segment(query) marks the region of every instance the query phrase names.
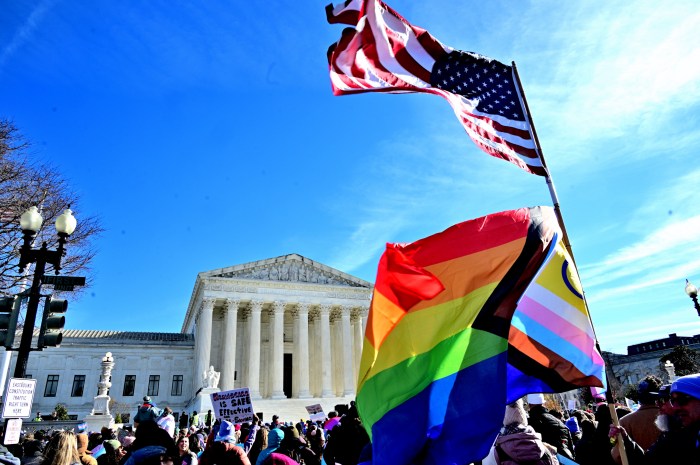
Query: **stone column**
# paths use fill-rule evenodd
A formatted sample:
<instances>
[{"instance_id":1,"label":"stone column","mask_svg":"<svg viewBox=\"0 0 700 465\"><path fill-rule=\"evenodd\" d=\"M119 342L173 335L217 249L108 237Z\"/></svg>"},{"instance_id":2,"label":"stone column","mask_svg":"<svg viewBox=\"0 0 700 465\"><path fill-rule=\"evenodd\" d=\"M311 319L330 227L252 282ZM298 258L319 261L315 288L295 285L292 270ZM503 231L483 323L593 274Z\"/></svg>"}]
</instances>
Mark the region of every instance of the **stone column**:
<instances>
[{"instance_id":1,"label":"stone column","mask_svg":"<svg viewBox=\"0 0 700 465\"><path fill-rule=\"evenodd\" d=\"M213 310L215 299L211 298L204 298L197 321L197 327L195 345L196 343L195 384L195 391L201 387L203 374L210 366L211 345L212 333L212 324Z\"/></svg>"},{"instance_id":2,"label":"stone column","mask_svg":"<svg viewBox=\"0 0 700 465\"><path fill-rule=\"evenodd\" d=\"M237 327L238 307L241 300L235 299L226 299L227 308L224 319L224 335L222 339L222 347L223 351L222 355L221 382L220 388L224 391L234 389L236 364L235 366L237 335Z\"/></svg>"},{"instance_id":3,"label":"stone column","mask_svg":"<svg viewBox=\"0 0 700 465\"><path fill-rule=\"evenodd\" d=\"M319 316L321 349L320 351L321 361L321 368L322 384L321 397L334 397L331 381L331 372L332 368L331 363L331 349L330 326L330 315L331 305L324 304L320 306Z\"/></svg>"},{"instance_id":4,"label":"stone column","mask_svg":"<svg viewBox=\"0 0 700 465\"><path fill-rule=\"evenodd\" d=\"M362 349L364 340L364 335L362 331L363 327L363 318L362 311L358 310L352 323L353 329L353 338L354 342L353 346L354 364L354 369L355 379L358 379L361 360Z\"/></svg>"},{"instance_id":5,"label":"stone column","mask_svg":"<svg viewBox=\"0 0 700 465\"><path fill-rule=\"evenodd\" d=\"M261 314L263 303L262 301L252 301L249 319L249 336L248 377L248 385L252 399L260 399L260 376L261 322Z\"/></svg>"},{"instance_id":6,"label":"stone column","mask_svg":"<svg viewBox=\"0 0 700 465\"><path fill-rule=\"evenodd\" d=\"M353 345L352 331L350 321L350 315L351 309L348 305L341 308L341 337L343 377L343 395L348 396L354 394L355 390L355 381L353 377L354 368Z\"/></svg>"},{"instance_id":7,"label":"stone column","mask_svg":"<svg viewBox=\"0 0 700 465\"><path fill-rule=\"evenodd\" d=\"M100 378L98 384L98 394L95 398L93 411L90 413L94 415L99 414L108 415L110 414L109 407L109 402L110 398L108 394L109 388L112 386L111 381L111 373L115 364L111 352L107 352L101 363L102 369ZM100 402L99 400L105 400L104 402Z\"/></svg>"},{"instance_id":8,"label":"stone column","mask_svg":"<svg viewBox=\"0 0 700 465\"><path fill-rule=\"evenodd\" d=\"M110 380L112 370L115 364L111 352L107 352L101 361L102 370L98 384L98 395L94 397L93 409L90 414L86 415L84 420L88 426L88 430L97 431L104 427L113 427L113 418L109 410L110 397L108 394L109 389L112 385Z\"/></svg>"},{"instance_id":9,"label":"stone column","mask_svg":"<svg viewBox=\"0 0 700 465\"><path fill-rule=\"evenodd\" d=\"M284 368L283 364L284 334L284 317L285 303L280 301L274 301L271 313L271 325L270 354L271 370L270 374L271 384L271 399L284 399L286 396L283 390L283 374Z\"/></svg>"},{"instance_id":10,"label":"stone column","mask_svg":"<svg viewBox=\"0 0 700 465\"><path fill-rule=\"evenodd\" d=\"M297 328L295 341L296 349L296 357L295 364L298 368L299 379L298 382L299 389L298 394L298 398L310 398L309 379L309 333L308 326L309 320L308 315L309 305L306 303L299 303L297 309L296 320Z\"/></svg>"}]
</instances>

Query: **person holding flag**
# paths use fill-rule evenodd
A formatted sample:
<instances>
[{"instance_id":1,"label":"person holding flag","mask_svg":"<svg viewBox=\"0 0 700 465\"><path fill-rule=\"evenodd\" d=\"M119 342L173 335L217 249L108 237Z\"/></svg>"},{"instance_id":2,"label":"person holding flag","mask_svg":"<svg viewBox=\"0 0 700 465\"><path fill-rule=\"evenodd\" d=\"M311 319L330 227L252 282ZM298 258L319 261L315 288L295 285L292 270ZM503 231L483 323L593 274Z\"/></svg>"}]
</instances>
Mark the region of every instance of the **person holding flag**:
<instances>
[{"instance_id":1,"label":"person holding flag","mask_svg":"<svg viewBox=\"0 0 700 465\"><path fill-rule=\"evenodd\" d=\"M673 464L700 465L700 373L677 378L671 385L670 403L673 408L673 414L681 423L680 429L670 431L661 437L646 451L631 439L624 427L611 425L610 430L610 437L616 437L619 433L623 438L630 465L662 465Z\"/></svg>"}]
</instances>

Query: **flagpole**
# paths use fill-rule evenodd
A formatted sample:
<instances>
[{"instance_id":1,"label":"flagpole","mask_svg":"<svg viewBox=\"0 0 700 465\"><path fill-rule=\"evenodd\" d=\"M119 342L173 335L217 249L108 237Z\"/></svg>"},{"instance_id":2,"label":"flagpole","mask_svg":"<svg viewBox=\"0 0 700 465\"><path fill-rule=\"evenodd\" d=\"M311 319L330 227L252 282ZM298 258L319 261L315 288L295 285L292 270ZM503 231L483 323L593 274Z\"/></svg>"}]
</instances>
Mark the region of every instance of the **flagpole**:
<instances>
[{"instance_id":1,"label":"flagpole","mask_svg":"<svg viewBox=\"0 0 700 465\"><path fill-rule=\"evenodd\" d=\"M552 179L545 160L544 156L531 115L524 91L515 62L512 61L513 74L515 78L516 88L525 111L530 130L531 135L535 144L536 151L545 171L545 178L554 207L554 211L563 234L562 241L576 267L576 263L560 208L558 196ZM606 399L610 412L613 425L619 427L619 420L615 408L610 387L610 381L606 390ZM623 465L629 464L621 434L617 434L617 445L619 449L621 461ZM602 354L585 295L585 293L582 293L584 305L585 305L594 335L596 348L601 355ZM606 367L605 374L609 378L608 374L607 363L604 361Z\"/></svg>"}]
</instances>

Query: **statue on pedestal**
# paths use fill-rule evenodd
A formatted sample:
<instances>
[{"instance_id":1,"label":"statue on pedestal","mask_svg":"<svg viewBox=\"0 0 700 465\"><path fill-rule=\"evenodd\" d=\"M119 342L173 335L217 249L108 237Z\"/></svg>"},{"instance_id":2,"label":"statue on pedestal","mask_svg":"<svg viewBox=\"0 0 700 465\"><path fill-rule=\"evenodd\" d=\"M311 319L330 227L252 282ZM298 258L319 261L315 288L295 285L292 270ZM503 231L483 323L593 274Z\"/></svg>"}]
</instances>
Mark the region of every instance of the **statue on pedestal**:
<instances>
[{"instance_id":1,"label":"statue on pedestal","mask_svg":"<svg viewBox=\"0 0 700 465\"><path fill-rule=\"evenodd\" d=\"M220 373L214 370L214 366L211 366L203 372L202 371L201 378L202 387L197 392L193 404L191 404L189 408L198 412L206 412L213 409L213 407L210 395L215 392L219 392L220 390L218 386L220 378Z\"/></svg>"},{"instance_id":2,"label":"statue on pedestal","mask_svg":"<svg viewBox=\"0 0 700 465\"><path fill-rule=\"evenodd\" d=\"M666 360L665 365L664 363L664 368L668 375L669 381L671 384L675 381L677 377L675 373L675 367L673 363L669 360Z\"/></svg>"},{"instance_id":3,"label":"statue on pedestal","mask_svg":"<svg viewBox=\"0 0 700 465\"><path fill-rule=\"evenodd\" d=\"M202 385L203 388L218 388L218 385L220 377L220 372L216 372L213 366L210 366L209 369L203 372Z\"/></svg>"}]
</instances>

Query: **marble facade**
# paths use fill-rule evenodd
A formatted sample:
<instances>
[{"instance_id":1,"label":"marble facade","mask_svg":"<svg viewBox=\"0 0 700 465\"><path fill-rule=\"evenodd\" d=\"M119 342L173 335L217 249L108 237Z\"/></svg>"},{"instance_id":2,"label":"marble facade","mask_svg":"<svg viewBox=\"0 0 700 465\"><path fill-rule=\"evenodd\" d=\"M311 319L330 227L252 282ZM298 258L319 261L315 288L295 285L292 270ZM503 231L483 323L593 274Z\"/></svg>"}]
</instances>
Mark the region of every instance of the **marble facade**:
<instances>
[{"instance_id":1,"label":"marble facade","mask_svg":"<svg viewBox=\"0 0 700 465\"><path fill-rule=\"evenodd\" d=\"M270 399L326 397L344 397L354 395L362 343L372 288L369 283L296 254L205 272L198 275L181 331L195 334L195 373L201 373L211 365L221 372L219 387L224 390L248 386L254 399Z\"/></svg>"}]
</instances>

